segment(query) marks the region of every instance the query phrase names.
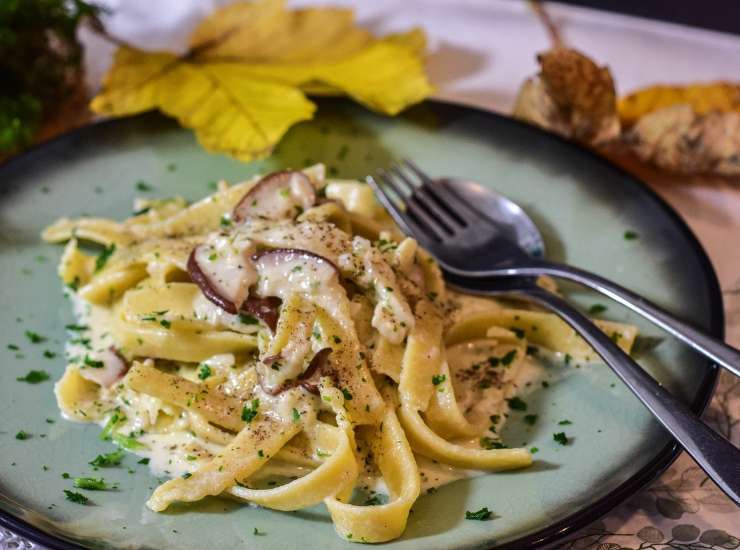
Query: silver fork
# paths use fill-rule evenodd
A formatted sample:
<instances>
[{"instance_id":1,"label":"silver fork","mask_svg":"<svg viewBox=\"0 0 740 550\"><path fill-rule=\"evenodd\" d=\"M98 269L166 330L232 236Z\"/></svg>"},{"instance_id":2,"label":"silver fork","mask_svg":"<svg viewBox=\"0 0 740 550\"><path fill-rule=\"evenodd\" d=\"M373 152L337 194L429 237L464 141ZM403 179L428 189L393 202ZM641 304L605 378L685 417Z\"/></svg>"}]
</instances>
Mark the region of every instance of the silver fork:
<instances>
[{"instance_id":1,"label":"silver fork","mask_svg":"<svg viewBox=\"0 0 740 550\"><path fill-rule=\"evenodd\" d=\"M538 286L532 277L476 278L461 276L471 264L484 265L487 246L497 246L497 254L508 253L515 262L525 252L502 236L496 225L444 185L437 184L407 159L402 166L397 165L366 179L380 201L405 233L415 238L445 267L445 278L455 287L467 292L488 295L506 295L536 303L558 314L585 339L656 418L732 500L740 506L740 451L706 425L681 401L677 399L646 372L610 338L581 313L562 298Z\"/></svg>"}]
</instances>

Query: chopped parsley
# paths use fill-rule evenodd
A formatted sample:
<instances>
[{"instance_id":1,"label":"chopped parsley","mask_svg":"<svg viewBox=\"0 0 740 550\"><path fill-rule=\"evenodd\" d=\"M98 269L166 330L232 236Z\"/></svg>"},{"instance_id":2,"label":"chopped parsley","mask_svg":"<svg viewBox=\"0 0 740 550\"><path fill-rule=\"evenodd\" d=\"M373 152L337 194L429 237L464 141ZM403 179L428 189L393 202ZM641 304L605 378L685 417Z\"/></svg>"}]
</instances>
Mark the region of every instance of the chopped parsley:
<instances>
[{"instance_id":1,"label":"chopped parsley","mask_svg":"<svg viewBox=\"0 0 740 550\"><path fill-rule=\"evenodd\" d=\"M79 504L84 505L90 502L88 498L82 494L77 492L68 490L64 490L65 498L70 501Z\"/></svg>"},{"instance_id":2,"label":"chopped parsley","mask_svg":"<svg viewBox=\"0 0 740 550\"><path fill-rule=\"evenodd\" d=\"M210 367L206 364L200 364L198 370L198 378L202 380L204 380L211 376L212 372Z\"/></svg>"},{"instance_id":3,"label":"chopped parsley","mask_svg":"<svg viewBox=\"0 0 740 550\"><path fill-rule=\"evenodd\" d=\"M242 324L251 325L257 324L259 323L258 319L250 315L242 313L239 313L239 318Z\"/></svg>"},{"instance_id":4,"label":"chopped parsley","mask_svg":"<svg viewBox=\"0 0 740 550\"><path fill-rule=\"evenodd\" d=\"M589 313L593 315L597 315L603 313L608 309L607 306L600 304L594 304L588 309Z\"/></svg>"},{"instance_id":5,"label":"chopped parsley","mask_svg":"<svg viewBox=\"0 0 740 550\"><path fill-rule=\"evenodd\" d=\"M525 337L525 330L514 327L510 327L509 331L510 330L515 334L517 338L522 339Z\"/></svg>"},{"instance_id":6,"label":"chopped parsley","mask_svg":"<svg viewBox=\"0 0 740 550\"><path fill-rule=\"evenodd\" d=\"M139 450L143 450L147 448L144 444L140 443L136 438L129 436L125 436L121 434L114 434L112 438L114 443L123 448L134 451Z\"/></svg>"},{"instance_id":7,"label":"chopped parsley","mask_svg":"<svg viewBox=\"0 0 740 550\"><path fill-rule=\"evenodd\" d=\"M150 462L150 458L141 458L137 463L139 464L148 465Z\"/></svg>"},{"instance_id":8,"label":"chopped parsley","mask_svg":"<svg viewBox=\"0 0 740 550\"><path fill-rule=\"evenodd\" d=\"M558 422L558 425L570 425L573 423L569 420L565 419Z\"/></svg>"},{"instance_id":9,"label":"chopped parsley","mask_svg":"<svg viewBox=\"0 0 740 550\"><path fill-rule=\"evenodd\" d=\"M18 351L20 350L19 346L18 346L14 344L7 344L7 349L14 351Z\"/></svg>"},{"instance_id":10,"label":"chopped parsley","mask_svg":"<svg viewBox=\"0 0 740 550\"><path fill-rule=\"evenodd\" d=\"M572 361L572 357L570 354L566 353L564 357L564 361L565 365L570 365Z\"/></svg>"},{"instance_id":11,"label":"chopped parsley","mask_svg":"<svg viewBox=\"0 0 740 550\"><path fill-rule=\"evenodd\" d=\"M241 419L247 423L251 423L257 415L260 402L259 403L259 399L255 399L249 404L244 406L241 415Z\"/></svg>"},{"instance_id":12,"label":"chopped parsley","mask_svg":"<svg viewBox=\"0 0 740 550\"><path fill-rule=\"evenodd\" d=\"M84 366L97 369L100 369L104 367L104 365L103 361L97 360L95 360L91 358L86 354L83 360Z\"/></svg>"},{"instance_id":13,"label":"chopped parsley","mask_svg":"<svg viewBox=\"0 0 740 550\"><path fill-rule=\"evenodd\" d=\"M561 445L565 446L568 442L568 438L564 432L553 433L553 440L560 444Z\"/></svg>"},{"instance_id":14,"label":"chopped parsley","mask_svg":"<svg viewBox=\"0 0 740 550\"><path fill-rule=\"evenodd\" d=\"M73 479L73 483L74 487L89 490L104 490L108 489L108 485L103 478L78 477Z\"/></svg>"},{"instance_id":15,"label":"chopped parsley","mask_svg":"<svg viewBox=\"0 0 740 550\"><path fill-rule=\"evenodd\" d=\"M30 370L25 376L16 378L17 381L25 382L31 384L37 384L44 381L48 380L51 376L46 371L40 370Z\"/></svg>"},{"instance_id":16,"label":"chopped parsley","mask_svg":"<svg viewBox=\"0 0 740 550\"><path fill-rule=\"evenodd\" d=\"M184 479L190 479L188 478L192 477L192 473L188 472L186 472L180 476Z\"/></svg>"},{"instance_id":17,"label":"chopped parsley","mask_svg":"<svg viewBox=\"0 0 740 550\"><path fill-rule=\"evenodd\" d=\"M507 353L501 358L501 362L504 366L508 366L512 363L515 358L517 353L517 349L513 349Z\"/></svg>"},{"instance_id":18,"label":"chopped parsley","mask_svg":"<svg viewBox=\"0 0 740 550\"><path fill-rule=\"evenodd\" d=\"M531 345L528 345L526 349L526 354L529 356L534 356L538 354L539 353L539 349L535 346Z\"/></svg>"},{"instance_id":19,"label":"chopped parsley","mask_svg":"<svg viewBox=\"0 0 740 550\"><path fill-rule=\"evenodd\" d=\"M96 259L94 271L96 273L102 270L105 266L109 259L116 250L116 244L112 242L112 244L104 248L97 257Z\"/></svg>"},{"instance_id":20,"label":"chopped parsley","mask_svg":"<svg viewBox=\"0 0 740 550\"><path fill-rule=\"evenodd\" d=\"M30 434L29 434L23 430L21 430L16 433L15 438L18 440L26 440L26 439L30 438Z\"/></svg>"},{"instance_id":21,"label":"chopped parsley","mask_svg":"<svg viewBox=\"0 0 740 550\"><path fill-rule=\"evenodd\" d=\"M340 344L342 341L340 337L336 335L333 335L332 337L335 344Z\"/></svg>"},{"instance_id":22,"label":"chopped parsley","mask_svg":"<svg viewBox=\"0 0 740 550\"><path fill-rule=\"evenodd\" d=\"M488 437L481 437L479 440L480 447L486 450L498 449L502 449L509 448L505 444L498 440Z\"/></svg>"},{"instance_id":23,"label":"chopped parsley","mask_svg":"<svg viewBox=\"0 0 740 550\"><path fill-rule=\"evenodd\" d=\"M432 377L432 381L433 385L437 386L443 383L446 379L446 375L442 374L440 375L433 375Z\"/></svg>"},{"instance_id":24,"label":"chopped parsley","mask_svg":"<svg viewBox=\"0 0 740 550\"><path fill-rule=\"evenodd\" d=\"M294 422L299 422L300 420L300 415L299 411L295 408L292 408L292 417Z\"/></svg>"},{"instance_id":25,"label":"chopped parsley","mask_svg":"<svg viewBox=\"0 0 740 550\"><path fill-rule=\"evenodd\" d=\"M353 398L352 394L345 388L341 388L343 389L341 390L345 400L347 401L351 401Z\"/></svg>"},{"instance_id":26,"label":"chopped parsley","mask_svg":"<svg viewBox=\"0 0 740 550\"><path fill-rule=\"evenodd\" d=\"M517 396L513 396L515 397L506 400L510 408L510 409L518 411L527 411L527 403Z\"/></svg>"},{"instance_id":27,"label":"chopped parsley","mask_svg":"<svg viewBox=\"0 0 740 550\"><path fill-rule=\"evenodd\" d=\"M262 449L260 449L257 451L257 455L261 458L264 458L264 453Z\"/></svg>"},{"instance_id":28,"label":"chopped parsley","mask_svg":"<svg viewBox=\"0 0 740 550\"><path fill-rule=\"evenodd\" d=\"M124 451L119 449L119 450L110 453L97 455L93 460L88 463L94 467L109 467L116 466L120 465L125 455Z\"/></svg>"},{"instance_id":29,"label":"chopped parsley","mask_svg":"<svg viewBox=\"0 0 740 550\"><path fill-rule=\"evenodd\" d=\"M46 350L43 352L43 356L48 359L52 359L57 356L56 352L54 352L50 350Z\"/></svg>"},{"instance_id":30,"label":"chopped parsley","mask_svg":"<svg viewBox=\"0 0 740 550\"><path fill-rule=\"evenodd\" d=\"M136 182L135 186L137 190L143 192L147 192L152 190L152 186L150 185L146 182L142 180L140 180Z\"/></svg>"},{"instance_id":31,"label":"chopped parsley","mask_svg":"<svg viewBox=\"0 0 740 550\"><path fill-rule=\"evenodd\" d=\"M486 507L484 507L479 510L474 512L468 511L465 512L465 520L474 520L483 521L492 519L494 513Z\"/></svg>"},{"instance_id":32,"label":"chopped parsley","mask_svg":"<svg viewBox=\"0 0 740 550\"><path fill-rule=\"evenodd\" d=\"M267 534L266 532L260 531L259 531L257 527L254 527L253 531L253 535L256 536L263 536Z\"/></svg>"},{"instance_id":33,"label":"chopped parsley","mask_svg":"<svg viewBox=\"0 0 740 550\"><path fill-rule=\"evenodd\" d=\"M537 447L533 447L530 449L530 453L532 454L536 454L539 450Z\"/></svg>"},{"instance_id":34,"label":"chopped parsley","mask_svg":"<svg viewBox=\"0 0 740 550\"><path fill-rule=\"evenodd\" d=\"M232 221L230 215L231 214L225 214L221 216L220 221L220 226L223 228L227 228L231 226L232 225Z\"/></svg>"},{"instance_id":35,"label":"chopped parsley","mask_svg":"<svg viewBox=\"0 0 740 550\"><path fill-rule=\"evenodd\" d=\"M634 240L638 238L640 236L636 232L631 230L627 230L624 234L624 239L627 240Z\"/></svg>"},{"instance_id":36,"label":"chopped parsley","mask_svg":"<svg viewBox=\"0 0 740 550\"><path fill-rule=\"evenodd\" d=\"M529 415L525 415L523 419L525 423L531 426L533 426L536 422L538 418L538 415L534 414L527 414Z\"/></svg>"},{"instance_id":37,"label":"chopped parsley","mask_svg":"<svg viewBox=\"0 0 740 550\"><path fill-rule=\"evenodd\" d=\"M125 422L128 419L124 416L119 414L119 410L115 410L106 423L104 427L99 436L100 440L110 440L111 434L113 430L117 424Z\"/></svg>"},{"instance_id":38,"label":"chopped parsley","mask_svg":"<svg viewBox=\"0 0 740 550\"><path fill-rule=\"evenodd\" d=\"M46 339L47 338L33 331L27 330L26 329L25 334L25 335L30 342L34 344L40 343L45 341Z\"/></svg>"}]
</instances>

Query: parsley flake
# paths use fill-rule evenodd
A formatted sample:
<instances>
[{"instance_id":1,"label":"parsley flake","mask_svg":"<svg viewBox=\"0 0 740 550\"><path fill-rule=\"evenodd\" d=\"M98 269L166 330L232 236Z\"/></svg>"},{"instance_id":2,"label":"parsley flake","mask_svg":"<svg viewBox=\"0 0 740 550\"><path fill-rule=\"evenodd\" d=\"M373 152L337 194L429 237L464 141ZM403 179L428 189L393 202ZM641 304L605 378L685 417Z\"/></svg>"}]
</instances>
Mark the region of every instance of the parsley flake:
<instances>
[{"instance_id":1,"label":"parsley flake","mask_svg":"<svg viewBox=\"0 0 740 550\"><path fill-rule=\"evenodd\" d=\"M260 402L259 403L259 399L255 399L249 404L244 406L241 415L241 419L247 423L251 423L257 415Z\"/></svg>"},{"instance_id":2,"label":"parsley flake","mask_svg":"<svg viewBox=\"0 0 740 550\"><path fill-rule=\"evenodd\" d=\"M97 257L95 264L94 273L101 271L105 266L111 256L112 256L116 249L116 244L112 242L112 244L104 248Z\"/></svg>"},{"instance_id":3,"label":"parsley flake","mask_svg":"<svg viewBox=\"0 0 740 550\"><path fill-rule=\"evenodd\" d=\"M82 494L77 492L68 490L64 490L65 498L70 501L78 504L85 505L89 502L88 498Z\"/></svg>"},{"instance_id":4,"label":"parsley flake","mask_svg":"<svg viewBox=\"0 0 740 550\"><path fill-rule=\"evenodd\" d=\"M510 409L518 411L527 411L527 403L517 396L514 397L506 400L510 408Z\"/></svg>"},{"instance_id":5,"label":"parsley flake","mask_svg":"<svg viewBox=\"0 0 740 550\"><path fill-rule=\"evenodd\" d=\"M564 446L568 444L568 439L565 433L563 432L553 433L553 440L560 444Z\"/></svg>"},{"instance_id":6,"label":"parsley flake","mask_svg":"<svg viewBox=\"0 0 740 550\"><path fill-rule=\"evenodd\" d=\"M212 372L210 367L206 364L201 364L199 365L198 374L198 378L202 380L204 380L211 376Z\"/></svg>"},{"instance_id":7,"label":"parsley flake","mask_svg":"<svg viewBox=\"0 0 740 550\"><path fill-rule=\"evenodd\" d=\"M486 507L484 507L479 510L474 512L466 511L465 514L465 520L474 520L483 521L492 519L494 513Z\"/></svg>"},{"instance_id":8,"label":"parsley flake","mask_svg":"<svg viewBox=\"0 0 740 550\"><path fill-rule=\"evenodd\" d=\"M446 375L442 374L440 375L433 375L432 378L432 384L436 386L442 384L446 379Z\"/></svg>"},{"instance_id":9,"label":"parsley flake","mask_svg":"<svg viewBox=\"0 0 740 550\"><path fill-rule=\"evenodd\" d=\"M44 381L48 380L51 376L46 371L40 370L30 370L25 376L16 378L17 381L25 382L31 384L37 384Z\"/></svg>"},{"instance_id":10,"label":"parsley flake","mask_svg":"<svg viewBox=\"0 0 740 550\"><path fill-rule=\"evenodd\" d=\"M78 477L73 479L73 483L74 487L89 490L104 490L108 489L108 485L103 478Z\"/></svg>"}]
</instances>

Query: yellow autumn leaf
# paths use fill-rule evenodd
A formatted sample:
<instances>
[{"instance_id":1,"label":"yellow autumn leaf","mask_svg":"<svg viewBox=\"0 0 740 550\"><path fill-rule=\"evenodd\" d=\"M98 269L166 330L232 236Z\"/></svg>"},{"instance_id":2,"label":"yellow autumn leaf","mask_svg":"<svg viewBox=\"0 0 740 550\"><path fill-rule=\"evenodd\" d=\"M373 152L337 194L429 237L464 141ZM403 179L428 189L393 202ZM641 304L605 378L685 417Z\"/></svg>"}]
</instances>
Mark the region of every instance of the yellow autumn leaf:
<instances>
[{"instance_id":1,"label":"yellow autumn leaf","mask_svg":"<svg viewBox=\"0 0 740 550\"><path fill-rule=\"evenodd\" d=\"M92 100L91 108L97 113L121 116L157 108L176 118L184 126L194 129L201 144L208 150L225 152L239 159L248 160L268 154L292 124L312 118L315 106L304 94L329 95L345 94L374 110L392 115L428 96L432 89L425 76L422 58L426 40L420 29L379 39L354 24L352 11L335 8L313 8L289 11L282 0L260 0L234 4L217 11L198 26L192 34L189 51L181 56L160 52L151 53L127 47L119 48L113 66L104 80L102 92Z\"/></svg>"},{"instance_id":2,"label":"yellow autumn leaf","mask_svg":"<svg viewBox=\"0 0 740 550\"><path fill-rule=\"evenodd\" d=\"M684 104L688 105L696 114L703 115L714 111L723 112L740 112L740 85L723 82L702 83L679 86L658 85L646 87L621 98L618 103L618 111L620 119L625 126L631 126L644 116L669 106Z\"/></svg>"}]
</instances>

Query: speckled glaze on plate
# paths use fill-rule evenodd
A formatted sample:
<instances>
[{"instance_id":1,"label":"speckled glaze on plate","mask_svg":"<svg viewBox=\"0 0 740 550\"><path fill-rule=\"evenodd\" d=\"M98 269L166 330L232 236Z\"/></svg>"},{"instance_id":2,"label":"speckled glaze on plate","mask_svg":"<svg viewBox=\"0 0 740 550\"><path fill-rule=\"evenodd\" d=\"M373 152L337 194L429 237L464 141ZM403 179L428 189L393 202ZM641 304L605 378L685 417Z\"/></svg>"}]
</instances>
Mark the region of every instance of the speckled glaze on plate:
<instances>
[{"instance_id":1,"label":"speckled glaze on plate","mask_svg":"<svg viewBox=\"0 0 740 550\"><path fill-rule=\"evenodd\" d=\"M361 177L397 157L411 157L432 174L466 176L496 189L523 205L544 233L549 256L601 273L641 293L719 337L723 326L721 297L714 272L700 245L679 217L653 193L635 179L587 151L533 128L488 112L430 101L395 119L377 116L342 100L321 101L318 118L293 128L271 158L246 165L202 150L190 132L155 114L97 124L58 138L0 168L0 332L0 523L50 547L143 548L346 548L348 544L337 537L324 506L292 513L240 506L218 498L155 515L143 505L157 481L131 455L121 466L93 472L87 462L113 446L98 439L98 426L72 424L61 419L51 389L63 370L64 325L73 320L54 271L62 248L40 242L39 232L59 216L95 215L120 218L129 214L139 179L154 187L146 196L165 197L180 194L192 201L212 192L209 182L222 178L235 182L256 173L324 161L333 176ZM657 423L606 366L552 366L550 387L530 389L528 413L539 414L535 427L527 426L513 413L503 436L506 443L539 447L532 468L456 482L417 500L404 537L387 545L396 548L441 548L520 547L553 543L589 523L644 486L674 460L678 450ZM717 369L682 345L611 302L605 318L639 324L644 337L638 348L638 361L673 392L701 412L711 394ZM83 506L66 501L62 490L72 488L63 475L101 475L120 486L117 491L89 492L93 505ZM53 380L33 385L15 381L32 369L48 370ZM492 521L465 521L465 512L487 506L496 513ZM568 288L568 296L585 307L605 299ZM551 434L564 430L572 440L566 447L555 443ZM28 329L47 338L34 345L25 334ZM639 239L624 240L626 230L637 232ZM27 440L16 440L19 429L31 434ZM573 424L563 427L557 423L566 418ZM45 349L58 355L44 358Z\"/></svg>"}]
</instances>

